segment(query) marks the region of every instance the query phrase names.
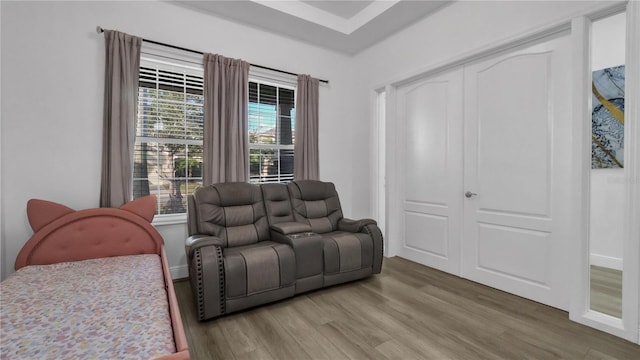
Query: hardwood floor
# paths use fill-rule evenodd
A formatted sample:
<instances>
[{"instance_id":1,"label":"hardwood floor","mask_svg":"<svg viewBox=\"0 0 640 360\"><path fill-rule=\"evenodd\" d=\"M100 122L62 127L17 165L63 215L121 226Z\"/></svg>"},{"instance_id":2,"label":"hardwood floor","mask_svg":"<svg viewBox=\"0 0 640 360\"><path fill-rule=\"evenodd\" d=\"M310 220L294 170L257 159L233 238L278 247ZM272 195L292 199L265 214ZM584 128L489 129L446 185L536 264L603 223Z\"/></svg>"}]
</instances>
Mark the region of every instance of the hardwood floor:
<instances>
[{"instance_id":1,"label":"hardwood floor","mask_svg":"<svg viewBox=\"0 0 640 360\"><path fill-rule=\"evenodd\" d=\"M192 359L557 359L640 359L640 346L570 321L566 312L546 306L395 257L384 260L382 273L367 279L319 290L279 302L204 322L197 322L188 281L177 281L175 285Z\"/></svg>"},{"instance_id":2,"label":"hardwood floor","mask_svg":"<svg viewBox=\"0 0 640 360\"><path fill-rule=\"evenodd\" d=\"M590 301L591 309L600 312L619 318L622 316L622 271L596 266L592 265L590 268L591 281L590 294Z\"/></svg>"}]
</instances>

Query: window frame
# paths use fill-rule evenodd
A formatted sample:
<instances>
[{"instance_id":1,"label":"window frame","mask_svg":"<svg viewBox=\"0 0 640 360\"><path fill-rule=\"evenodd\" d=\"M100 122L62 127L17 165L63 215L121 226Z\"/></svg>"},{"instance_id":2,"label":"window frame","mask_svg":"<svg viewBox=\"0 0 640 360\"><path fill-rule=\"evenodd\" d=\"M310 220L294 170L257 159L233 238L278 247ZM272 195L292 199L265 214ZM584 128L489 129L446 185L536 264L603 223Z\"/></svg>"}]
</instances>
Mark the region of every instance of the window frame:
<instances>
[{"instance_id":1,"label":"window frame","mask_svg":"<svg viewBox=\"0 0 640 360\"><path fill-rule=\"evenodd\" d=\"M202 63L198 63L188 58L176 56L175 54L165 53L162 50L153 48L146 52L143 49L140 60L140 67L155 68L170 72L183 72L188 75L199 77L204 80L204 69ZM179 144L199 146L203 146L203 140L172 138L150 137L136 136L134 144L137 145L142 143ZM185 203L185 212L164 214L159 214L157 207L152 224L157 225L165 225L186 223L187 219L187 212ZM132 182L143 179L138 177L132 176ZM161 201L159 197L157 199L157 206L161 206ZM140 98L136 105L139 109L140 103ZM202 105L204 122L204 101ZM135 175L135 167L132 166L133 175ZM202 176L198 177L194 177L194 179L202 179ZM137 118L136 120L136 133L137 131ZM138 86L138 92L140 92L140 86ZM183 195L186 198L188 192ZM188 180L189 176L184 179ZM175 159L170 160L175 162ZM184 103L186 106L186 99Z\"/></svg>"}]
</instances>

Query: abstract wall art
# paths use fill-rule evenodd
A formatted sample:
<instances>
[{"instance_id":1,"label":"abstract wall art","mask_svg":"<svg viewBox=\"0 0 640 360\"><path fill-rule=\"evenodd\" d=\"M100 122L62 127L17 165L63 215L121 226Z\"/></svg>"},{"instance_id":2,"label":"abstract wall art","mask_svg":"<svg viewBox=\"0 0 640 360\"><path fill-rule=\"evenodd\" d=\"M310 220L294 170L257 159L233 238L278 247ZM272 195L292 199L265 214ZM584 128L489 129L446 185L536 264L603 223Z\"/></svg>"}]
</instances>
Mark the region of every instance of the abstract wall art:
<instances>
[{"instance_id":1,"label":"abstract wall art","mask_svg":"<svg viewBox=\"0 0 640 360\"><path fill-rule=\"evenodd\" d=\"M592 169L611 168L623 168L624 160L624 102L625 66L621 65L592 72L592 92L593 96L592 107L592 162Z\"/></svg>"}]
</instances>

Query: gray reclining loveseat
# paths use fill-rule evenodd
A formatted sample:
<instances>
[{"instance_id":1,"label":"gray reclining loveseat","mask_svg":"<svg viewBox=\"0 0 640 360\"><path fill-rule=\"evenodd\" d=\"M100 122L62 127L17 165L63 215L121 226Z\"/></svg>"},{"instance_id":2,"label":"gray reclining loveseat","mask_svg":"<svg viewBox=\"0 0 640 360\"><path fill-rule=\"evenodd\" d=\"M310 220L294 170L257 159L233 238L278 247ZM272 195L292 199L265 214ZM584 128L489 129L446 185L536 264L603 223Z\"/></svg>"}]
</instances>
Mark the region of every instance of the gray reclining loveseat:
<instances>
[{"instance_id":1,"label":"gray reclining loveseat","mask_svg":"<svg viewBox=\"0 0 640 360\"><path fill-rule=\"evenodd\" d=\"M344 219L334 184L326 182L303 180L287 184L274 184L254 185L246 183L222 183L200 188L188 197L188 237L185 244L190 280L199 320L204 320L293 296L299 293L366 277L380 272L382 263L382 235L374 220L354 220Z\"/></svg>"}]
</instances>

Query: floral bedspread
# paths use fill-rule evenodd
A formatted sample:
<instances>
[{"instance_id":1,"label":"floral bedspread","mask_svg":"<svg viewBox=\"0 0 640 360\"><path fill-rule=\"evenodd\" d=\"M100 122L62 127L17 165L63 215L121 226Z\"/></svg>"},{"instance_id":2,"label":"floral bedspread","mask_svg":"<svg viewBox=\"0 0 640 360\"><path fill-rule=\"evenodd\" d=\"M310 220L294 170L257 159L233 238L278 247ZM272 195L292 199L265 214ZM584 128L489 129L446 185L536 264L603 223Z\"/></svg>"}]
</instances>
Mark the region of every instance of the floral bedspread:
<instances>
[{"instance_id":1,"label":"floral bedspread","mask_svg":"<svg viewBox=\"0 0 640 360\"><path fill-rule=\"evenodd\" d=\"M40 266L27 266L17 271L0 284L0 359L151 359L175 352L175 348L160 257L156 255L135 255L96 259Z\"/></svg>"}]
</instances>

